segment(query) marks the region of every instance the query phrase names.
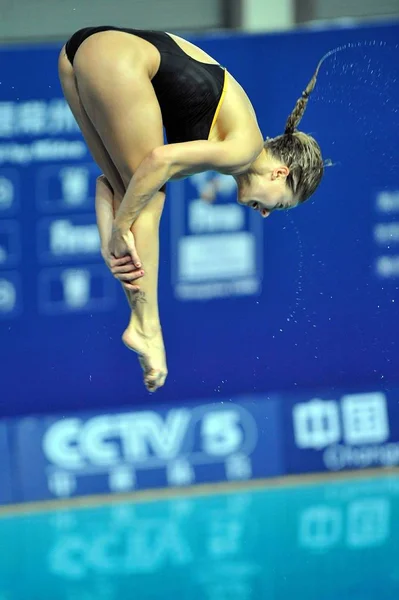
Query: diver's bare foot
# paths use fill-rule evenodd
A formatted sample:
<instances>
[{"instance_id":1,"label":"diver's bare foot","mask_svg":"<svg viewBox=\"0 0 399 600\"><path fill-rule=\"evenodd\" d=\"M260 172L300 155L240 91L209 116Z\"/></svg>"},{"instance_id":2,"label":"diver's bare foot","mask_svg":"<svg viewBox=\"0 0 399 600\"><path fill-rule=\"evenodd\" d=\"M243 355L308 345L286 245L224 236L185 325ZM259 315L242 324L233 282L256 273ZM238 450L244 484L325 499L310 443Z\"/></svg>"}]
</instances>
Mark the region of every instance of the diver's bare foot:
<instances>
[{"instance_id":1,"label":"diver's bare foot","mask_svg":"<svg viewBox=\"0 0 399 600\"><path fill-rule=\"evenodd\" d=\"M160 326L154 328L150 331L143 332L142 328L136 324L131 322L122 337L123 343L131 350L135 352L139 355L139 361L144 373L144 383L148 391L154 392L164 385L167 375L167 371L165 351L162 334Z\"/></svg>"}]
</instances>

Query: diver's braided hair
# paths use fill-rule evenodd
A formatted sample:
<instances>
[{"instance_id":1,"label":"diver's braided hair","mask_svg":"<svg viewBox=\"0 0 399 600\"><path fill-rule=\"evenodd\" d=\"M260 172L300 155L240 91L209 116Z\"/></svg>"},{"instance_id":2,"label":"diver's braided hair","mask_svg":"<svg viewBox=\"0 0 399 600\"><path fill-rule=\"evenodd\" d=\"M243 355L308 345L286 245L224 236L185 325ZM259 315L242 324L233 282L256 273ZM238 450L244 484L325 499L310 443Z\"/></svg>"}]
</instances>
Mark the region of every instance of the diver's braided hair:
<instances>
[{"instance_id":1,"label":"diver's braided hair","mask_svg":"<svg viewBox=\"0 0 399 600\"><path fill-rule=\"evenodd\" d=\"M319 70L321 65L323 61L320 61L312 78L306 88L303 92L301 97L297 101L295 106L292 112L289 116L287 120L284 133L289 135L295 133L300 122L305 112L309 98L315 87Z\"/></svg>"},{"instance_id":2,"label":"diver's braided hair","mask_svg":"<svg viewBox=\"0 0 399 600\"><path fill-rule=\"evenodd\" d=\"M297 202L302 203L312 195L318 186L322 178L326 164L323 160L320 148L315 139L311 136L297 130L297 128L305 112L309 98L315 87L320 67L324 59L324 57L319 63L313 76L301 96L297 101L293 110L287 120L284 133L274 138L268 138L265 142L265 149L278 160L283 162L290 170L286 183Z\"/></svg>"}]
</instances>

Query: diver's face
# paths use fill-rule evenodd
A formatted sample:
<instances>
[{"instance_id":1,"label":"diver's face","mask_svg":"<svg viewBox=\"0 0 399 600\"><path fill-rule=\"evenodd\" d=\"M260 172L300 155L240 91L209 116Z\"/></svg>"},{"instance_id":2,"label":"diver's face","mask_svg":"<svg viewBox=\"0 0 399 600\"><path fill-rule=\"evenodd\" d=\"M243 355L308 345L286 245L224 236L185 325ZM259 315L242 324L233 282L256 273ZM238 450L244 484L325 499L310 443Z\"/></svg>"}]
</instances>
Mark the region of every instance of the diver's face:
<instances>
[{"instance_id":1,"label":"diver's face","mask_svg":"<svg viewBox=\"0 0 399 600\"><path fill-rule=\"evenodd\" d=\"M290 190L283 179L273 179L265 178L260 186L253 190L251 195L251 189L247 189L244 194L239 194L238 203L242 205L247 206L258 212L264 218L268 217L273 212L277 210L285 210L295 207L296 203Z\"/></svg>"}]
</instances>

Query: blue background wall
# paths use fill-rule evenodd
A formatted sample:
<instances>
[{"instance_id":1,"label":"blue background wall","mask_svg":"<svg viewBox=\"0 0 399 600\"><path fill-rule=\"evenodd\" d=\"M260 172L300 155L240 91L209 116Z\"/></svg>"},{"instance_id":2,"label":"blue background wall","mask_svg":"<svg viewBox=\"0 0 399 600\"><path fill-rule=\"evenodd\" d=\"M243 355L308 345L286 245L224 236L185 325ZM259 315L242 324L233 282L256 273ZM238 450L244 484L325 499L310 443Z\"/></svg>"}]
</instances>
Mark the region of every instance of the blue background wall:
<instances>
[{"instance_id":1,"label":"blue background wall","mask_svg":"<svg viewBox=\"0 0 399 600\"><path fill-rule=\"evenodd\" d=\"M224 394L279 389L342 385L385 385L398 378L396 341L399 331L396 302L398 278L380 278L376 272L377 256L394 254L398 241L380 246L373 239L376 224L393 220L395 213L381 214L376 207L378 194L397 191L399 175L396 158L399 95L397 57L398 27L388 27L236 38L219 36L199 40L203 47L221 61L243 85L254 104L264 136L277 135L321 56L328 50L349 43L355 46L328 59L321 71L318 85L303 122L303 129L316 135L325 155L336 163L327 173L312 202L291 213L274 216L258 226L263 228L263 250L257 237L263 261L261 294L201 301L175 299L171 281L171 204L176 202L172 185L162 227L160 305L170 369L167 385L151 401L164 402L182 398L213 397L220 391ZM57 282L61 268L102 264L97 252L72 252L60 257L46 253L49 219L69 218L76 223L94 223L93 202L64 211L55 205L57 171L61 168L91 161L86 153L78 160L34 160L23 165L7 159L5 148L11 144L30 144L38 140L79 140L79 133L62 130L62 122L54 120L54 100L62 98L56 72L58 47L47 46L28 48L4 48L0 55L2 79L0 97L4 120L7 101L14 112L26 101L47 101L47 124L35 134L22 134L30 128L27 110L41 112L34 104L14 118L14 132L6 138L7 124L0 139L0 173L17 180L18 207L9 216L2 210L1 228L9 223L22 247L13 262L2 264L1 276L16 281L18 314L12 319L4 310L0 324L2 384L1 411L4 415L106 406L147 401L136 359L119 342L128 317L124 296L101 265L97 268L106 281L97 284L112 287L101 310L88 306L59 315L40 298L42 278ZM190 183L185 183L185 206L196 195ZM7 227L2 238L9 240Z\"/></svg>"},{"instance_id":2,"label":"blue background wall","mask_svg":"<svg viewBox=\"0 0 399 600\"><path fill-rule=\"evenodd\" d=\"M398 25L259 36L216 36L194 40L224 64L243 86L253 102L264 137L279 134L297 99L309 80L320 58L331 49L348 46L325 61L301 128L317 137L326 158L334 160L313 200L297 210L273 216L265 222L234 204L235 192L226 178L212 214L198 207L198 192L211 175L170 185L161 231L160 305L170 373L165 388L150 397L143 387L138 361L119 341L129 315L124 295L101 261L95 229L93 193L97 171L64 104L57 76L57 57L60 46L6 47L0 50L0 362L1 368L0 417L33 414L69 414L81 410L99 410L160 405L177 406L184 401L222 401L238 395L282 391L293 393L324 389L327 395L337 395L336 389L389 391L398 386L398 340L399 225L399 178L397 148L399 124ZM193 253L187 265L178 250L187 243ZM205 273L198 281L190 268L200 260ZM238 278L230 275L236 264L241 264Z\"/></svg>"}]
</instances>

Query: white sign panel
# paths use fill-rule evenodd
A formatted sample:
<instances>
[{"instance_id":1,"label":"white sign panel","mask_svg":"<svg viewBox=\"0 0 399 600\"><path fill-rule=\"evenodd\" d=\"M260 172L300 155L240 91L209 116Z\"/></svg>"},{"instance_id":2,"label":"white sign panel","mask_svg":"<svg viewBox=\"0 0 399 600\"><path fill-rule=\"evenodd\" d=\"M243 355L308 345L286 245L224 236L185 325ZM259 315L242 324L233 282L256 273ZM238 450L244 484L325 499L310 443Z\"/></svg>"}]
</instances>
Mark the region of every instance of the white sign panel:
<instances>
[{"instance_id":1,"label":"white sign panel","mask_svg":"<svg viewBox=\"0 0 399 600\"><path fill-rule=\"evenodd\" d=\"M237 194L235 181L232 177L211 173L202 173L184 181L174 182L171 186L171 247L172 281L176 297L182 300L205 300L214 298L257 295L261 293L263 244L263 224L260 215L236 203ZM202 199L213 185L216 195L215 202L211 204Z\"/></svg>"}]
</instances>

